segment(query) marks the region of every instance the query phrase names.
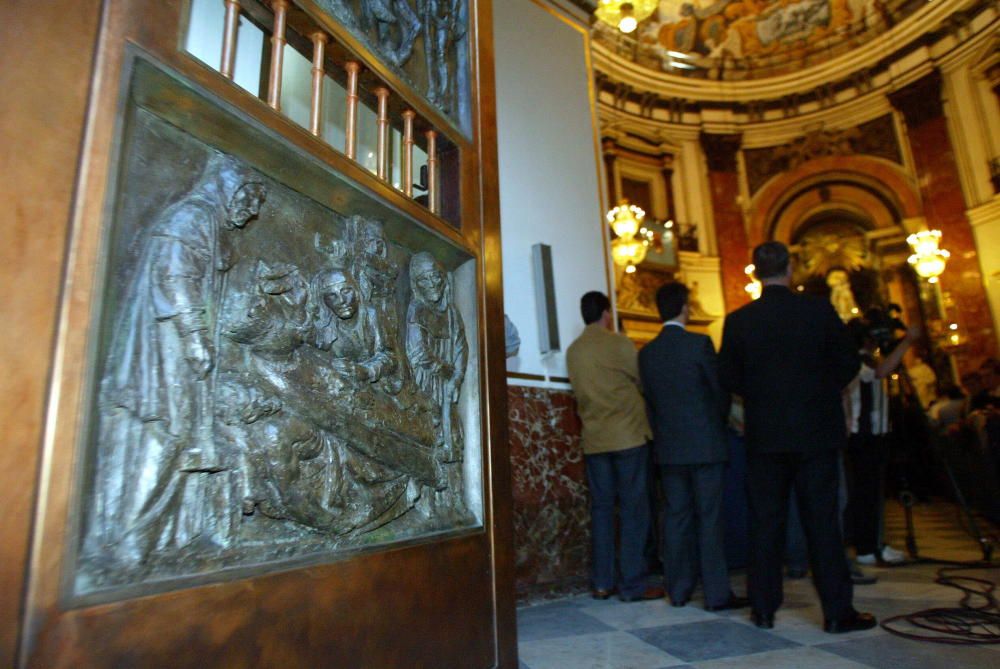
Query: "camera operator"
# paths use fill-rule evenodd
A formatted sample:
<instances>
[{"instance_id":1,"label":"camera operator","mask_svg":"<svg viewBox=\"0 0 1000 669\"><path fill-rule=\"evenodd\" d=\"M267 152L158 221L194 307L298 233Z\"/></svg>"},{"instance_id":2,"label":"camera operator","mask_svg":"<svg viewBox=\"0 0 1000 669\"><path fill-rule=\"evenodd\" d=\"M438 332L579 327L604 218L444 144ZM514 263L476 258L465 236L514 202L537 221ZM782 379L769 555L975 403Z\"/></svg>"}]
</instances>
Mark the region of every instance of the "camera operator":
<instances>
[{"instance_id":1,"label":"camera operator","mask_svg":"<svg viewBox=\"0 0 1000 669\"><path fill-rule=\"evenodd\" d=\"M863 363L858 374L844 391L849 437L847 456L848 505L844 520L845 528L850 528L859 564L872 565L879 563L898 564L904 560L903 553L879 541L883 503L883 479L889 452L887 437L891 432L889 399L885 379L897 370L907 349L920 335L920 329L914 326L908 328L897 318L878 309L868 309L863 320L856 319L848 324L858 343ZM903 337L897 339L897 331L906 331Z\"/></svg>"}]
</instances>

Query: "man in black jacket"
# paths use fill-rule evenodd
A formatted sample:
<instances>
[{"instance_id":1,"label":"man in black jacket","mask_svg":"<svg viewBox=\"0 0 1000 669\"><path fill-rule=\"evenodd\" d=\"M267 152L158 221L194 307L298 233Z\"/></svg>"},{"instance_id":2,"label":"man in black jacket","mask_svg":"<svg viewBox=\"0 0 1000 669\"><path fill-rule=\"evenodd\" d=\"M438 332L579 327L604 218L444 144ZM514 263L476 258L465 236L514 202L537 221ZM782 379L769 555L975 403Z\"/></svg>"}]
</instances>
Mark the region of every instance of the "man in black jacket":
<instances>
[{"instance_id":1,"label":"man in black jacket","mask_svg":"<svg viewBox=\"0 0 1000 669\"><path fill-rule=\"evenodd\" d=\"M859 356L845 327L828 301L794 294L790 289L791 275L788 248L778 242L767 242L754 249L755 274L763 285L762 297L730 314L725 321L719 371L725 388L743 397L748 461L747 485L750 510L750 558L747 581L754 623L761 628L773 627L775 612L782 602L782 558L790 492L794 488L809 549L814 579L822 604L826 631L834 633L868 629L876 624L874 616L854 610L852 584L844 552L838 512L839 459L846 442L846 426L840 391L859 373Z\"/></svg>"},{"instance_id":2,"label":"man in black jacket","mask_svg":"<svg viewBox=\"0 0 1000 669\"><path fill-rule=\"evenodd\" d=\"M666 507L663 524L667 591L674 606L682 606L689 600L696 583L700 564L706 609L713 611L747 606L747 599L733 596L730 588L724 545L724 525L721 511L724 475L728 457L726 419L731 399L719 384L716 353L709 337L684 330L688 317L688 289L684 284L670 282L661 287L656 296L657 306L664 325L659 335L639 352L640 375L652 425L655 457L661 469Z\"/></svg>"}]
</instances>

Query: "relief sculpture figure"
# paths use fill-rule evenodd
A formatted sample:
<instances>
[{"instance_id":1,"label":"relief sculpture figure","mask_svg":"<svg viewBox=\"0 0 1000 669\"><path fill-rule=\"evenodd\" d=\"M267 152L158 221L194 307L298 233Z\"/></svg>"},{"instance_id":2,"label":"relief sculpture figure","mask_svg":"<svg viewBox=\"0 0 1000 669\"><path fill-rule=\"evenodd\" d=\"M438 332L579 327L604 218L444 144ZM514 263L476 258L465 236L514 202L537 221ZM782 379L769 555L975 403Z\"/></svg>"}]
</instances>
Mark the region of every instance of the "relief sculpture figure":
<instances>
[{"instance_id":1,"label":"relief sculpture figure","mask_svg":"<svg viewBox=\"0 0 1000 669\"><path fill-rule=\"evenodd\" d=\"M421 26L420 20L410 4L410 0L361 0L361 27L368 32L374 31L380 52L389 62L398 67L403 66L412 56L415 41L420 32Z\"/></svg>"},{"instance_id":2,"label":"relief sculpture figure","mask_svg":"<svg viewBox=\"0 0 1000 669\"><path fill-rule=\"evenodd\" d=\"M395 361L400 339L398 311L396 303L396 291L399 265L389 257L389 248L381 221L353 215L347 222L347 235L346 244L350 260L348 270L356 279L360 299L374 311L373 318L379 325L382 335L381 346ZM390 394L397 394L403 389L405 374L400 364L380 375L379 388Z\"/></svg>"},{"instance_id":3,"label":"relief sculpture figure","mask_svg":"<svg viewBox=\"0 0 1000 669\"><path fill-rule=\"evenodd\" d=\"M318 274L313 281L314 307L314 344L318 349L330 352L330 364L346 378L369 383L377 383L384 377L396 372L398 367L394 352L390 346L374 308L368 305L359 306L360 291L354 279L342 269L332 269Z\"/></svg>"},{"instance_id":4,"label":"relief sculpture figure","mask_svg":"<svg viewBox=\"0 0 1000 669\"><path fill-rule=\"evenodd\" d=\"M409 271L412 296L407 312L406 351L416 384L431 400L440 412L441 448L440 458L444 462L462 461L464 444L461 424L456 409L468 359L468 346L461 316L453 302L448 278L441 266L430 253L421 252L412 256Z\"/></svg>"},{"instance_id":5,"label":"relief sculpture figure","mask_svg":"<svg viewBox=\"0 0 1000 669\"><path fill-rule=\"evenodd\" d=\"M236 262L231 240L258 215L266 194L263 184L254 180L254 173L231 158L214 152L193 188L161 212L146 234L137 262L120 297L118 315L104 361L99 400L98 444L91 495L93 512L87 516L83 553L101 562L142 564L155 554L174 553L193 546L215 550L226 546L231 532L224 457L214 449L214 386L218 345L217 311L226 290L227 275Z\"/></svg>"},{"instance_id":6,"label":"relief sculpture figure","mask_svg":"<svg viewBox=\"0 0 1000 669\"><path fill-rule=\"evenodd\" d=\"M357 17L354 10L349 5L348 0L316 0L317 4L339 21L349 27L353 28L357 27Z\"/></svg>"},{"instance_id":7,"label":"relief sculpture figure","mask_svg":"<svg viewBox=\"0 0 1000 669\"><path fill-rule=\"evenodd\" d=\"M457 64L457 51L454 47L465 37L465 0L418 0L421 4L421 11L424 33L424 44L428 81L428 97L432 102L448 112L452 111L455 101L455 80Z\"/></svg>"},{"instance_id":8,"label":"relief sculpture figure","mask_svg":"<svg viewBox=\"0 0 1000 669\"><path fill-rule=\"evenodd\" d=\"M298 296L301 285L297 271L279 263L276 270L260 262L258 284L261 295L248 309L238 308L234 324L227 329L227 335L252 353L240 371L226 378L220 416L228 439L242 456L245 479L242 513L249 517L258 511L270 518L294 521L310 529L341 535L377 521L388 522L409 508L404 497L409 482L405 466L393 467L368 456L357 444L368 441L362 429L348 430L358 406L366 404L366 386L377 380L382 371L395 365L380 353L373 321L362 314L354 281L340 269L322 271L310 282L309 297L282 299L289 294ZM270 272L262 279L260 268ZM301 346L306 341L317 348Z\"/></svg>"}]
</instances>

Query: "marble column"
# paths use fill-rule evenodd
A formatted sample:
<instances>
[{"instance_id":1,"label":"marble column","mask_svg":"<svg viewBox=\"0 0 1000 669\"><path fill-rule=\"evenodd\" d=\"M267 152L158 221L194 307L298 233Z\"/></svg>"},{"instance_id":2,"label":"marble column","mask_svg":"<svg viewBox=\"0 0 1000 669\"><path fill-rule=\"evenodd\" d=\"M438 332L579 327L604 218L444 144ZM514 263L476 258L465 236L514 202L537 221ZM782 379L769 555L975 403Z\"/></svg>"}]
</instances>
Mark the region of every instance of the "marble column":
<instances>
[{"instance_id":1,"label":"marble column","mask_svg":"<svg viewBox=\"0 0 1000 669\"><path fill-rule=\"evenodd\" d=\"M726 312L730 312L746 303L750 299L744 289L747 281L744 269L750 261L750 245L738 200L740 189L736 156L741 142L741 135L725 135L702 133L700 140L706 160L717 244L719 249Z\"/></svg>"},{"instance_id":2,"label":"marble column","mask_svg":"<svg viewBox=\"0 0 1000 669\"><path fill-rule=\"evenodd\" d=\"M952 253L940 282L942 291L949 293L954 303L954 313L960 326L968 335L967 344L955 354L960 370L964 372L977 366L982 358L996 355L996 342L972 229L966 216L966 210L955 153L943 111L940 74L936 71L888 96L892 104L904 116L928 228L942 230L942 246Z\"/></svg>"}]
</instances>

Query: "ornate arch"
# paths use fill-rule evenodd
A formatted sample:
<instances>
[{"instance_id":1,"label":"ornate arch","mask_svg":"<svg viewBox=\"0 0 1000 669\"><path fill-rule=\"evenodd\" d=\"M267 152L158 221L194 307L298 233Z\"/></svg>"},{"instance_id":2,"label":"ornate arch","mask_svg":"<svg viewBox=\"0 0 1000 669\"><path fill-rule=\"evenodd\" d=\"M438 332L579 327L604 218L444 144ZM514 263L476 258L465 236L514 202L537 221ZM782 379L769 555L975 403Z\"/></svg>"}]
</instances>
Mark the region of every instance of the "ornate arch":
<instances>
[{"instance_id":1,"label":"ornate arch","mask_svg":"<svg viewBox=\"0 0 1000 669\"><path fill-rule=\"evenodd\" d=\"M827 184L849 184L866 191L881 201L892 214L897 224L906 227L909 220L922 217L923 207L916 184L900 167L886 160L867 156L829 156L808 161L794 170L782 174L768 181L752 199L748 219L748 236L750 245L754 246L771 238L776 224L785 208L804 193Z\"/></svg>"}]
</instances>

